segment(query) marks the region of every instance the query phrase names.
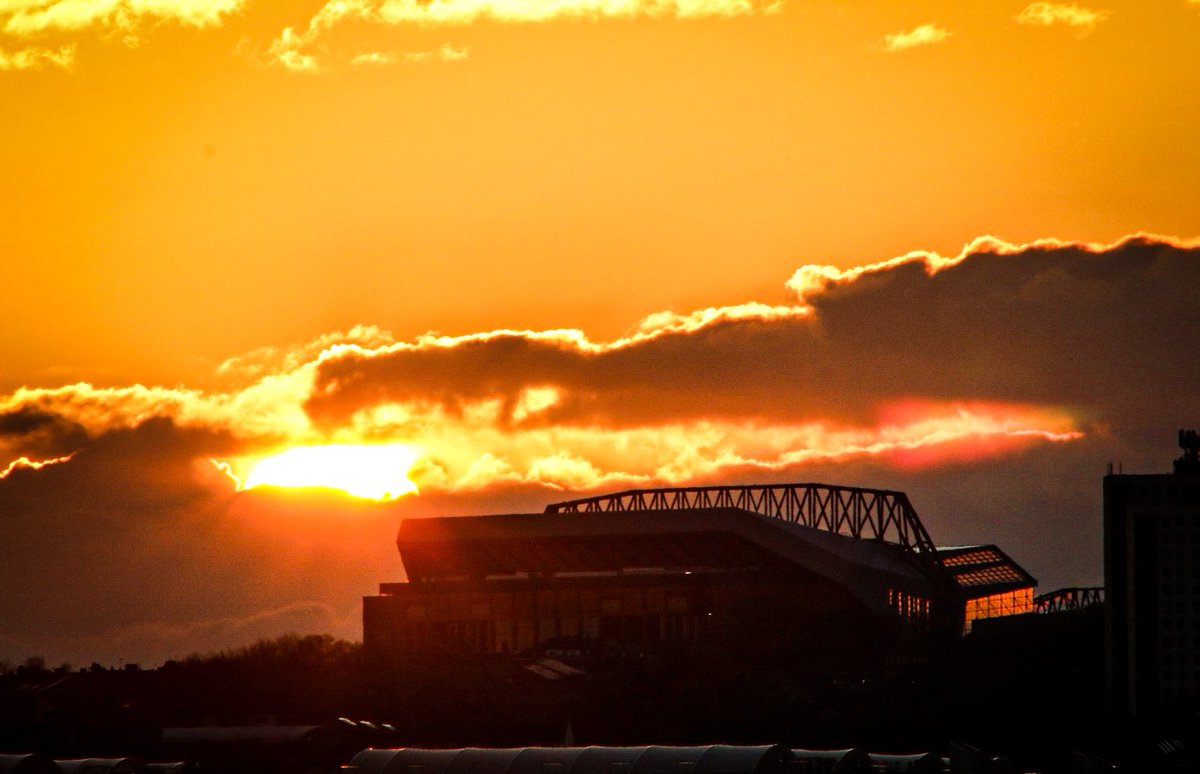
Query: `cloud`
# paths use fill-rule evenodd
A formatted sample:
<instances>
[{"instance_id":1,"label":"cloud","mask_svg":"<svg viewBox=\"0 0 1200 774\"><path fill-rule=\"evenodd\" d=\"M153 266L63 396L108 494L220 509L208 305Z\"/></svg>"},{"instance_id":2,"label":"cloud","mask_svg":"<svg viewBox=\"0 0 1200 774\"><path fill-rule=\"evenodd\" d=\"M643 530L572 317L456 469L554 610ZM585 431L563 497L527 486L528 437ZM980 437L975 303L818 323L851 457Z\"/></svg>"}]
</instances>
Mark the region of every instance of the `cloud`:
<instances>
[{"instance_id":1,"label":"cloud","mask_svg":"<svg viewBox=\"0 0 1200 774\"><path fill-rule=\"evenodd\" d=\"M14 51L7 51L0 48L0 71L40 70L48 66L70 71L74 65L75 55L75 48L71 46L64 46L57 49L53 49L37 47L28 47Z\"/></svg>"},{"instance_id":2,"label":"cloud","mask_svg":"<svg viewBox=\"0 0 1200 774\"><path fill-rule=\"evenodd\" d=\"M1054 241L1012 246L996 239L979 239L952 258L922 252L848 271L821 266L801 267L788 284L797 295L796 307L733 307L689 315L652 315L628 338L595 343L578 331L500 331L457 337L427 337L371 349L345 348L320 360L305 409L316 428L356 428L358 433L405 439L435 450L446 487L468 476L472 459L456 459L455 446L503 460L509 475L527 480L539 460L563 448L594 462L608 454L610 461L597 468L635 481L717 474L725 466L786 466L804 458L795 449L822 459L847 454L888 454L913 445L934 445L945 431L964 438L1032 433L1047 439L1101 424L1131 433L1155 406L1187 415L1183 371L1194 372L1182 344L1200 328L1187 322L1190 284L1200 281L1196 247L1172 240L1138 236L1107 247ZM594 437L623 452L582 451ZM756 438L779 438L777 446L755 445ZM1061 373L1087 375L1064 382Z\"/></svg>"},{"instance_id":3,"label":"cloud","mask_svg":"<svg viewBox=\"0 0 1200 774\"><path fill-rule=\"evenodd\" d=\"M898 52L921 46L937 44L946 40L952 33L932 23L919 26L909 31L885 35L880 45L886 52Z\"/></svg>"},{"instance_id":4,"label":"cloud","mask_svg":"<svg viewBox=\"0 0 1200 774\"><path fill-rule=\"evenodd\" d=\"M226 359L217 368L218 374L252 381L266 374L294 370L317 357L326 350L341 346L375 347L395 342L390 332L375 326L367 325L358 325L345 332L334 332L321 335L307 342L289 347L273 346L263 347L248 353Z\"/></svg>"},{"instance_id":5,"label":"cloud","mask_svg":"<svg viewBox=\"0 0 1200 774\"><path fill-rule=\"evenodd\" d=\"M1016 18L1017 23L1034 26L1050 26L1061 24L1088 32L1108 17L1109 12L1102 10L1098 11L1073 5L1044 2L1036 2L1027 6Z\"/></svg>"},{"instance_id":6,"label":"cloud","mask_svg":"<svg viewBox=\"0 0 1200 774\"><path fill-rule=\"evenodd\" d=\"M483 20L518 23L541 22L564 18L589 19L647 17L697 18L717 16L732 16L778 11L781 3L758 0L540 0L536 3L525 0L440 0L436 2L423 2L419 0L384 0L375 2L339 2L337 13L349 12L367 19L376 19L386 24L443 25L464 25Z\"/></svg>"},{"instance_id":7,"label":"cloud","mask_svg":"<svg viewBox=\"0 0 1200 774\"><path fill-rule=\"evenodd\" d=\"M289 632L357 634L357 599L394 571L395 511L389 506L326 496L297 499L282 493L239 493L208 461L208 455L235 452L240 442L224 433L185 428L160 417L133 427L105 432L67 461L34 469L22 465L0 480L0 536L8 556L0 571L0 584L21 594L0 594L0 638L18 639L51 661L134 660L154 662L195 651L245 644L260 637Z\"/></svg>"},{"instance_id":8,"label":"cloud","mask_svg":"<svg viewBox=\"0 0 1200 774\"><path fill-rule=\"evenodd\" d=\"M40 646L51 661L100 652L145 659L175 652L206 621L266 621L256 628L221 624L200 640L235 645L239 630L259 636L288 619L269 612L316 604L339 611L400 569L391 542L401 516L535 510L569 492L675 483L816 480L907 490L940 542L998 541L1049 583L1092 583L1099 567L1097 492L1104 462L1121 460L1128 470L1165 470L1176 428L1200 426L1200 363L1192 352L1200 334L1194 289L1200 286L1200 243L1137 234L1110 245L1045 240L1023 245L981 237L953 256L918 252L846 270L818 264L801 267L788 279L792 305L736 304L685 313L651 313L622 338L600 342L577 330L503 330L398 341L380 329L360 328L289 348L264 349L221 364L228 387L218 391L136 385L24 387L0 398L0 538L11 557L0 569L0 587L23 591L0 596L0 635ZM422 493L388 505L285 491L242 491L212 460L237 468L287 446L319 443L407 443L421 452L411 475Z\"/></svg>"},{"instance_id":9,"label":"cloud","mask_svg":"<svg viewBox=\"0 0 1200 774\"><path fill-rule=\"evenodd\" d=\"M404 55L396 52L368 52L354 56L350 63L352 65L390 65L402 60Z\"/></svg>"},{"instance_id":10,"label":"cloud","mask_svg":"<svg viewBox=\"0 0 1200 774\"><path fill-rule=\"evenodd\" d=\"M469 58L469 50L466 48L456 48L448 44L444 44L437 49L432 51L412 52L404 54L405 61L419 62L433 60L448 61L460 61Z\"/></svg>"},{"instance_id":11,"label":"cloud","mask_svg":"<svg viewBox=\"0 0 1200 774\"><path fill-rule=\"evenodd\" d=\"M195 454L231 463L231 472L244 477L254 459L290 445L330 443L406 443L423 451L415 478L422 491L463 491L502 482L566 488L596 488L616 482L681 482L743 470L784 470L816 461L872 455L909 463L1006 452L1016 444L1069 441L1102 426L1121 434L1136 429L1153 404L1187 413L1180 386L1190 360L1178 342L1187 340L1188 289L1199 280L1195 245L1140 235L1109 246L1047 241L1018 246L983 237L952 258L921 252L852 269L801 266L787 283L797 300L793 306L742 305L646 316L627 337L599 343L578 330L501 330L454 337L428 335L400 343L375 328L325 336L289 351L264 350L222 363L221 372L246 382L222 392L139 386L100 389L87 384L19 389L0 402L0 464L52 459L79 452L85 461L94 445L161 420L212 445ZM1061 372L1089 375L1085 380L1063 381Z\"/></svg>"},{"instance_id":12,"label":"cloud","mask_svg":"<svg viewBox=\"0 0 1200 774\"><path fill-rule=\"evenodd\" d=\"M60 464L69 461L73 455L65 455L61 457L38 461L32 460L23 456L14 460L2 471L0 471L0 479L7 478L15 473L19 475L19 471L23 470L38 471L50 465Z\"/></svg>"},{"instance_id":13,"label":"cloud","mask_svg":"<svg viewBox=\"0 0 1200 774\"><path fill-rule=\"evenodd\" d=\"M0 411L0 453L13 449L19 449L22 453L41 457L66 454L84 445L88 440L86 429L80 424L57 413L44 411L32 405L25 404L8 411Z\"/></svg>"},{"instance_id":14,"label":"cloud","mask_svg":"<svg viewBox=\"0 0 1200 774\"><path fill-rule=\"evenodd\" d=\"M226 16L242 8L242 0L10 0L0 5L0 30L9 35L27 37L50 32L70 32L92 27L108 28L129 31L146 22L167 21L195 27L205 27L219 25Z\"/></svg>"},{"instance_id":15,"label":"cloud","mask_svg":"<svg viewBox=\"0 0 1200 774\"><path fill-rule=\"evenodd\" d=\"M291 27L284 29L280 35L272 43L269 49L268 54L270 61L294 72L316 72L320 70L316 57L312 54L302 53L301 48L307 45L315 37L298 35Z\"/></svg>"},{"instance_id":16,"label":"cloud","mask_svg":"<svg viewBox=\"0 0 1200 774\"><path fill-rule=\"evenodd\" d=\"M434 0L330 0L312 17L304 30L288 27L273 41L268 53L271 62L295 71L316 71L319 67L315 55L305 52L339 25L351 21L387 26L408 26L420 28L461 27L484 21L503 23L538 23L564 19L589 20L635 18L674 18L687 19L776 13L782 10L782 0L537 0ZM466 50L443 46L437 53L419 52L399 57L411 61L430 59L449 61L465 58ZM373 64L390 63L391 55L380 53L355 55L351 64Z\"/></svg>"},{"instance_id":17,"label":"cloud","mask_svg":"<svg viewBox=\"0 0 1200 774\"><path fill-rule=\"evenodd\" d=\"M456 48L448 44L445 44L434 50L410 52L369 52L357 55L350 60L350 65L389 65L401 62L408 62L417 63L435 61L458 61L465 60L469 55L469 50L465 48Z\"/></svg>"}]
</instances>

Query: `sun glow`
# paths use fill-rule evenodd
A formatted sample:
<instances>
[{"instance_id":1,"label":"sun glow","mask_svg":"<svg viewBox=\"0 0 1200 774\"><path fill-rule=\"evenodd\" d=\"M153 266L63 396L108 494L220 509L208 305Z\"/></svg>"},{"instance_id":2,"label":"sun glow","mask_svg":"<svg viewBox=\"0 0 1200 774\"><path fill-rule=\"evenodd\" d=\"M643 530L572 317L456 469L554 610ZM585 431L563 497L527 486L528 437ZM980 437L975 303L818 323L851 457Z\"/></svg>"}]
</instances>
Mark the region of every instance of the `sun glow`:
<instances>
[{"instance_id":1,"label":"sun glow","mask_svg":"<svg viewBox=\"0 0 1200 774\"><path fill-rule=\"evenodd\" d=\"M382 501L392 500L419 491L408 475L418 456L417 448L404 444L368 445L333 444L294 447L275 455L250 461L239 488L244 490L262 486L297 488L326 488L340 490L356 497Z\"/></svg>"}]
</instances>

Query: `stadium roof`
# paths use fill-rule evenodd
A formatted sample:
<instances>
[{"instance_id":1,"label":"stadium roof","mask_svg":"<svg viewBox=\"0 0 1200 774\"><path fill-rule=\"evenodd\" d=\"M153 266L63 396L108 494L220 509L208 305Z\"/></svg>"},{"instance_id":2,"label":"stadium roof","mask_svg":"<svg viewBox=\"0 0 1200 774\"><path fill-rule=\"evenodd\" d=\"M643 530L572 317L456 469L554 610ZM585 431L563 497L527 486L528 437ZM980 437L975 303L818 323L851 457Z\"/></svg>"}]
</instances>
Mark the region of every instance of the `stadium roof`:
<instances>
[{"instance_id":1,"label":"stadium roof","mask_svg":"<svg viewBox=\"0 0 1200 774\"><path fill-rule=\"evenodd\" d=\"M736 508L700 508L681 510L618 511L517 514L488 516L409 519L402 522L397 542L409 580L422 581L468 577L497 578L525 575L566 576L593 573L668 571L711 571L792 566L830 579L849 590L866 606L884 613L885 588L927 589L930 579L918 557L896 545L882 541L857 539Z\"/></svg>"},{"instance_id":2,"label":"stadium roof","mask_svg":"<svg viewBox=\"0 0 1200 774\"><path fill-rule=\"evenodd\" d=\"M1035 586L1038 581L995 545L969 545L937 548L937 556L968 600Z\"/></svg>"}]
</instances>

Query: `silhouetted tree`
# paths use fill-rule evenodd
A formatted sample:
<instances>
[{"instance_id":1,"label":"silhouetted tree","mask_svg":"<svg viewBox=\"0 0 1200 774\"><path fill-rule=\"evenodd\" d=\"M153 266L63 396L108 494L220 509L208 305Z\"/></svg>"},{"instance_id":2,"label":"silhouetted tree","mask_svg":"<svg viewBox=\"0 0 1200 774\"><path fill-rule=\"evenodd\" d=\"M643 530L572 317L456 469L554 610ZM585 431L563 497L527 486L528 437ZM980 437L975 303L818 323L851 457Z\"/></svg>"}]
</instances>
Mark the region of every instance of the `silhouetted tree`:
<instances>
[{"instance_id":1,"label":"silhouetted tree","mask_svg":"<svg viewBox=\"0 0 1200 774\"><path fill-rule=\"evenodd\" d=\"M171 705L168 713L187 717L192 722L244 722L248 719L264 719L273 722L321 722L340 715L359 714L362 688L361 645L325 635L288 635L260 640L248 646L202 655L194 654L181 661L168 662L160 671L169 679L172 686L163 699Z\"/></svg>"}]
</instances>

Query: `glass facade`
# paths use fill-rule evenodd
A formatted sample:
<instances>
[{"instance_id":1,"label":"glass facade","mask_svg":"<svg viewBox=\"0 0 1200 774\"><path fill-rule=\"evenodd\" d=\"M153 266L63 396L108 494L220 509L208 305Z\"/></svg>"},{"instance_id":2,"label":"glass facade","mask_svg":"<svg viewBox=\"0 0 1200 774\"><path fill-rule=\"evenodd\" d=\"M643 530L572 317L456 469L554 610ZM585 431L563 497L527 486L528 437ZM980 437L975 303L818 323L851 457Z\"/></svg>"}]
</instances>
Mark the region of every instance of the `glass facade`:
<instances>
[{"instance_id":1,"label":"glass facade","mask_svg":"<svg viewBox=\"0 0 1200 774\"><path fill-rule=\"evenodd\" d=\"M964 632L969 632L973 621L979 619L1021 614L1034 612L1033 597L1033 588L1029 587L967 600L965 609L964 624Z\"/></svg>"}]
</instances>

